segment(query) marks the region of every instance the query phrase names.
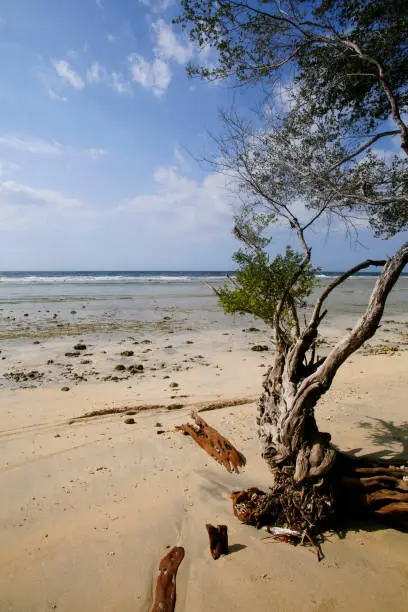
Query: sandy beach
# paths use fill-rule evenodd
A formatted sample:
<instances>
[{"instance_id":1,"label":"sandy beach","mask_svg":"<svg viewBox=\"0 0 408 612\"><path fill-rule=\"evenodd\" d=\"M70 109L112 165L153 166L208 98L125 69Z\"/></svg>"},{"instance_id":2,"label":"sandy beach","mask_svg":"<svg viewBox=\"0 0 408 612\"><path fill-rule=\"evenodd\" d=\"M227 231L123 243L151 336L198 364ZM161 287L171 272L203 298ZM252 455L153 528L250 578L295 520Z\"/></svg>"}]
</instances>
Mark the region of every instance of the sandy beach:
<instances>
[{"instance_id":1,"label":"sandy beach","mask_svg":"<svg viewBox=\"0 0 408 612\"><path fill-rule=\"evenodd\" d=\"M147 611L151 608L158 563L170 546L182 545L187 552L178 572L176 611L273 609L281 611L405 610L408 583L407 534L376 525L353 524L344 536L329 534L323 545L324 558L319 564L312 550L264 540L265 532L240 524L232 512L231 491L252 486L267 488L271 477L259 453L256 431L256 401L273 349L266 327L245 319L226 317L214 305L213 315L191 315L175 310L131 332L127 329L85 330L73 335L39 333L3 339L0 417L0 538L0 611L41 612L50 610ZM397 313L385 323L373 342L350 359L319 406L318 420L342 450L398 460L407 459L407 379L408 359L406 322ZM202 416L232 441L248 460L242 474L229 474L189 439L173 429L188 420L191 410L210 408ZM215 561L210 557L205 523L228 524L230 553ZM330 345L352 322L345 317L326 323ZM122 411L75 420L86 413L103 411ZM255 346L267 343L268 351L250 350ZM196 321L202 316L208 321L200 326Z\"/></svg>"}]
</instances>

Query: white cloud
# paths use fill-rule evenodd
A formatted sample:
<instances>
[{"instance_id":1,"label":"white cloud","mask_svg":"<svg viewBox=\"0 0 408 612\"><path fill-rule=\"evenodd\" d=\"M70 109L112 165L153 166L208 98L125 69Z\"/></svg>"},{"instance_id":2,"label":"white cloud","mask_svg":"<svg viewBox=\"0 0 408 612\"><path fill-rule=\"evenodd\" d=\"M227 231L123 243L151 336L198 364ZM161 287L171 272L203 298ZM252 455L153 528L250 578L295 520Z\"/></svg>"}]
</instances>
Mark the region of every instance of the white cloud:
<instances>
[{"instance_id":1,"label":"white cloud","mask_svg":"<svg viewBox=\"0 0 408 612\"><path fill-rule=\"evenodd\" d=\"M75 227L83 226L83 222L87 223L94 215L93 211L81 201L75 198L65 196L58 191L33 187L13 181L2 181L0 185L0 223L3 230L31 231L40 227L54 227L58 229L69 220L75 223Z\"/></svg>"},{"instance_id":2,"label":"white cloud","mask_svg":"<svg viewBox=\"0 0 408 612\"><path fill-rule=\"evenodd\" d=\"M160 13L164 11L175 3L175 0L139 0L140 4L144 5L145 6L150 10L155 13Z\"/></svg>"},{"instance_id":3,"label":"white cloud","mask_svg":"<svg viewBox=\"0 0 408 612\"><path fill-rule=\"evenodd\" d=\"M97 6L102 10L104 9L104 4L103 6L102 0L95 0Z\"/></svg>"},{"instance_id":4,"label":"white cloud","mask_svg":"<svg viewBox=\"0 0 408 612\"><path fill-rule=\"evenodd\" d=\"M191 167L190 166L187 162L183 153L180 149L180 148L176 143L174 150L174 157L177 163L179 169L184 172L187 173L191 171Z\"/></svg>"},{"instance_id":5,"label":"white cloud","mask_svg":"<svg viewBox=\"0 0 408 612\"><path fill-rule=\"evenodd\" d=\"M129 58L131 72L133 81L139 84L144 88L152 91L155 95L159 97L164 94L171 80L171 72L168 63L160 59L147 60L142 56L138 54L132 54Z\"/></svg>"},{"instance_id":6,"label":"white cloud","mask_svg":"<svg viewBox=\"0 0 408 612\"><path fill-rule=\"evenodd\" d=\"M83 149L61 144L55 140L48 140L36 138L32 139L28 138L24 138L14 135L5 135L0 137L0 144L10 148L22 151L28 153L43 155L60 155L64 154L69 155L85 155L93 160L97 160L108 153L103 148L93 147Z\"/></svg>"},{"instance_id":7,"label":"white cloud","mask_svg":"<svg viewBox=\"0 0 408 612\"><path fill-rule=\"evenodd\" d=\"M106 76L106 71L98 62L94 62L87 71L86 76L88 82L92 84L97 84L104 80Z\"/></svg>"},{"instance_id":8,"label":"white cloud","mask_svg":"<svg viewBox=\"0 0 408 612\"><path fill-rule=\"evenodd\" d=\"M47 189L41 189L35 188L13 181L4 181L0 183L0 197L6 196L12 204L13 200L21 206L25 205L30 206L34 204L52 206L64 211L76 210L83 207L83 204L78 200L74 198L70 198L60 194L59 192Z\"/></svg>"},{"instance_id":9,"label":"white cloud","mask_svg":"<svg viewBox=\"0 0 408 612\"><path fill-rule=\"evenodd\" d=\"M15 170L17 170L20 168L17 164L3 160L0 159L0 176L2 176L6 175Z\"/></svg>"},{"instance_id":10,"label":"white cloud","mask_svg":"<svg viewBox=\"0 0 408 612\"><path fill-rule=\"evenodd\" d=\"M99 148L90 148L85 151L88 156L93 160L96 161L101 158L107 155L107 151L105 149Z\"/></svg>"},{"instance_id":11,"label":"white cloud","mask_svg":"<svg viewBox=\"0 0 408 612\"><path fill-rule=\"evenodd\" d=\"M85 87L84 79L83 81L82 77L73 70L68 62L64 60L52 61L52 63L58 75L72 87L79 90Z\"/></svg>"},{"instance_id":12,"label":"white cloud","mask_svg":"<svg viewBox=\"0 0 408 612\"><path fill-rule=\"evenodd\" d=\"M110 79L108 84L110 88L114 90L120 94L131 94L131 84L125 80L122 74L117 72L111 72Z\"/></svg>"},{"instance_id":13,"label":"white cloud","mask_svg":"<svg viewBox=\"0 0 408 612\"><path fill-rule=\"evenodd\" d=\"M227 189L225 177L219 174L210 174L200 181L185 177L178 166L165 166L157 169L153 176L155 187L152 193L137 196L116 208L114 212L118 215L137 219L147 230L151 230L158 234L168 235L172 234L191 237L195 240L209 239L205 232L229 234L231 226L233 211L231 194Z\"/></svg>"},{"instance_id":14,"label":"white cloud","mask_svg":"<svg viewBox=\"0 0 408 612\"><path fill-rule=\"evenodd\" d=\"M67 52L67 56L72 59L77 59L79 56L79 52L73 49L69 49Z\"/></svg>"},{"instance_id":15,"label":"white cloud","mask_svg":"<svg viewBox=\"0 0 408 612\"><path fill-rule=\"evenodd\" d=\"M67 98L58 93L55 89L51 88L48 89L48 94L52 99L57 100L63 102L67 102Z\"/></svg>"},{"instance_id":16,"label":"white cloud","mask_svg":"<svg viewBox=\"0 0 408 612\"><path fill-rule=\"evenodd\" d=\"M177 38L172 29L171 25L166 24L163 19L159 19L151 25L157 39L157 45L155 51L157 57L166 60L174 60L182 65L188 62L193 57L193 47L190 41L188 41L187 45L183 45Z\"/></svg>"},{"instance_id":17,"label":"white cloud","mask_svg":"<svg viewBox=\"0 0 408 612\"><path fill-rule=\"evenodd\" d=\"M158 97L163 95L170 83L172 76L170 66L170 61L175 61L183 66L193 55L193 48L190 43L182 44L177 38L173 31L171 26L165 23L162 18L152 24L152 29L155 40L154 53L154 58L150 60L139 54L135 53L129 56L130 67L133 80L144 88L151 91Z\"/></svg>"},{"instance_id":18,"label":"white cloud","mask_svg":"<svg viewBox=\"0 0 408 612\"><path fill-rule=\"evenodd\" d=\"M13 135L5 135L0 137L0 143L6 147L15 149L30 153L39 154L62 154L66 148L55 140L50 141L39 139L26 139Z\"/></svg>"},{"instance_id":19,"label":"white cloud","mask_svg":"<svg viewBox=\"0 0 408 612\"><path fill-rule=\"evenodd\" d=\"M97 62L94 62L87 71L86 76L88 82L93 85L101 84L101 83L106 85L113 90L120 94L127 94L131 93L131 83L125 80L124 76L120 73L115 71L109 73L106 68Z\"/></svg>"},{"instance_id":20,"label":"white cloud","mask_svg":"<svg viewBox=\"0 0 408 612\"><path fill-rule=\"evenodd\" d=\"M106 37L109 43L110 42L114 42L119 39L119 37L111 33L108 33Z\"/></svg>"}]
</instances>

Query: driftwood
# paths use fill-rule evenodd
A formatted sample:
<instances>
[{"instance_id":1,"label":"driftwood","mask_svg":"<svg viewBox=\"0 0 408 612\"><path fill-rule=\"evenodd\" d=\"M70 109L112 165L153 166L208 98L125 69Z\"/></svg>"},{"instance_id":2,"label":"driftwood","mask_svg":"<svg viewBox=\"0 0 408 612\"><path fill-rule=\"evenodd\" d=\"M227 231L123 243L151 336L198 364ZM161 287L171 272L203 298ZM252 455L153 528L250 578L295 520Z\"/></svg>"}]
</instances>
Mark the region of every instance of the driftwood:
<instances>
[{"instance_id":1,"label":"driftwood","mask_svg":"<svg viewBox=\"0 0 408 612\"><path fill-rule=\"evenodd\" d=\"M257 401L257 397L237 397L233 398L227 398L219 400L200 402L194 402L186 404L175 403L171 404L143 404L132 406L113 407L94 410L72 418L68 422L68 424L74 424L75 422L87 419L131 412L135 414L142 411L155 410L174 410L188 407L199 412L211 411L234 406L246 405Z\"/></svg>"},{"instance_id":2,"label":"driftwood","mask_svg":"<svg viewBox=\"0 0 408 612\"><path fill-rule=\"evenodd\" d=\"M210 524L206 524L206 527L209 537L210 552L214 560L216 560L223 554L228 554L228 533L226 525L219 525L216 527Z\"/></svg>"},{"instance_id":3,"label":"driftwood","mask_svg":"<svg viewBox=\"0 0 408 612\"><path fill-rule=\"evenodd\" d=\"M151 612L173 612L175 606L176 592L176 577L178 569L184 557L184 547L174 547L161 559L159 567L159 574L157 580L154 603Z\"/></svg>"},{"instance_id":4,"label":"driftwood","mask_svg":"<svg viewBox=\"0 0 408 612\"><path fill-rule=\"evenodd\" d=\"M243 467L246 463L245 457L223 436L215 429L206 423L206 421L196 414L191 415L196 423L192 425L188 423L176 427L177 430L181 431L186 435L190 435L197 444L219 463L225 467L229 473L233 471L239 474L239 468Z\"/></svg>"}]
</instances>

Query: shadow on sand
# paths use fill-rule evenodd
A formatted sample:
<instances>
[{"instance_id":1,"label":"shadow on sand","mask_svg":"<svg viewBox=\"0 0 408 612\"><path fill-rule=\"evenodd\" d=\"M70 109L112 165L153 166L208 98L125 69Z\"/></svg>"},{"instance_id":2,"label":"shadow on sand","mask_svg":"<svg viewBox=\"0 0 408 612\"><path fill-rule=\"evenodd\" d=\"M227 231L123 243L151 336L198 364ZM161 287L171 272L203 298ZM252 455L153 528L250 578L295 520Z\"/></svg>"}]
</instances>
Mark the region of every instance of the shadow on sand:
<instances>
[{"instance_id":1,"label":"shadow on sand","mask_svg":"<svg viewBox=\"0 0 408 612\"><path fill-rule=\"evenodd\" d=\"M393 421L386 421L385 419L366 417L370 420L360 422L360 427L367 430L370 439L375 445L381 447L379 450L363 455L368 460L377 460L391 462L397 462L406 463L408 460L408 422L403 422L398 425ZM401 444L401 451L397 453L384 447L391 444ZM363 450L361 447L347 451L347 454L356 455Z\"/></svg>"}]
</instances>

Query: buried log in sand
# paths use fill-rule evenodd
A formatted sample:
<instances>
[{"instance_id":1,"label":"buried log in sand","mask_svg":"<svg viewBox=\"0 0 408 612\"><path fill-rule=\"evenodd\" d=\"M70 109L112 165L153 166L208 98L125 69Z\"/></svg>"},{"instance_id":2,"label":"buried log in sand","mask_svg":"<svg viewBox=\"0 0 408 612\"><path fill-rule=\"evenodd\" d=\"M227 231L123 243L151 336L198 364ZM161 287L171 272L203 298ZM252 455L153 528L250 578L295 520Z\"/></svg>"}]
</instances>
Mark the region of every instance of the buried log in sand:
<instances>
[{"instance_id":1,"label":"buried log in sand","mask_svg":"<svg viewBox=\"0 0 408 612\"><path fill-rule=\"evenodd\" d=\"M197 414L193 412L192 417L196 424L183 424L175 428L182 433L191 436L197 444L219 463L225 467L229 473L233 471L239 474L239 468L243 467L246 463L246 459L243 454L238 451L227 439Z\"/></svg>"},{"instance_id":2,"label":"buried log in sand","mask_svg":"<svg viewBox=\"0 0 408 612\"><path fill-rule=\"evenodd\" d=\"M209 536L209 541L210 551L212 556L215 561L223 554L228 554L228 530L226 525L219 525L216 527L210 524L206 524L206 528Z\"/></svg>"},{"instance_id":3,"label":"buried log in sand","mask_svg":"<svg viewBox=\"0 0 408 612\"><path fill-rule=\"evenodd\" d=\"M176 594L176 577L178 569L184 557L184 547L174 547L161 559L159 566L159 574L157 580L154 603L151 612L173 612L175 606Z\"/></svg>"},{"instance_id":4,"label":"buried log in sand","mask_svg":"<svg viewBox=\"0 0 408 612\"><path fill-rule=\"evenodd\" d=\"M144 411L163 410L174 410L188 407L194 409L198 412L202 412L216 410L224 408L250 404L255 402L257 398L251 397L235 397L208 401L201 401L188 404L179 403L165 404L142 404L130 406L115 406L94 410L69 419L68 424L73 424L76 422L98 417L102 417L111 415L131 413L134 414Z\"/></svg>"}]
</instances>

